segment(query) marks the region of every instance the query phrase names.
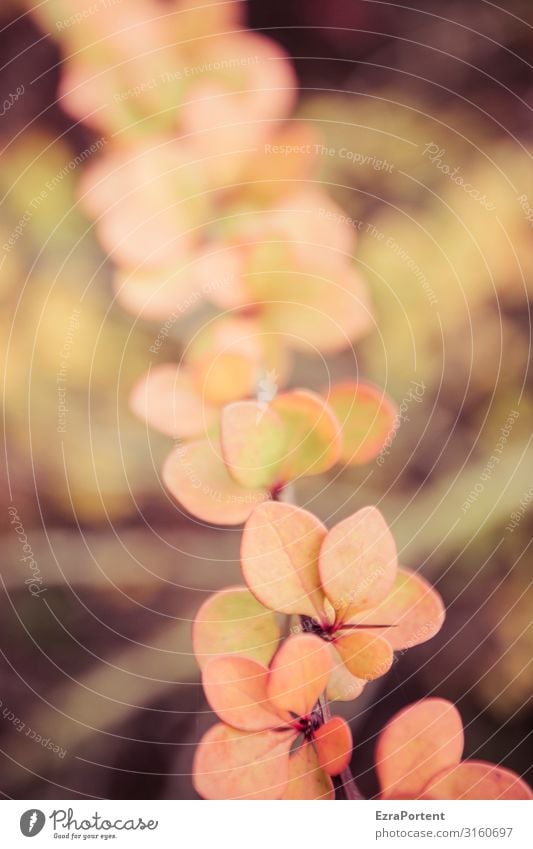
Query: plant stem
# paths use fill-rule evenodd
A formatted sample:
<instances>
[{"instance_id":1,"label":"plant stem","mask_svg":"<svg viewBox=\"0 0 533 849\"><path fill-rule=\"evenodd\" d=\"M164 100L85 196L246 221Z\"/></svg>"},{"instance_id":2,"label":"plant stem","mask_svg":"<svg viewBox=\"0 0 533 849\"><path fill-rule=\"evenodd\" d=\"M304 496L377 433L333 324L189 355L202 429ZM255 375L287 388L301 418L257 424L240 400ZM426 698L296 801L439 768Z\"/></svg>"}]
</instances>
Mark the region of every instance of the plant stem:
<instances>
[{"instance_id":1,"label":"plant stem","mask_svg":"<svg viewBox=\"0 0 533 849\"><path fill-rule=\"evenodd\" d=\"M349 766L344 770L343 770L339 777L342 784L342 788L348 800L363 800L364 798L358 788Z\"/></svg>"},{"instance_id":2,"label":"plant stem","mask_svg":"<svg viewBox=\"0 0 533 849\"><path fill-rule=\"evenodd\" d=\"M364 798L358 788L349 766L347 766L342 772L339 777L342 784L342 788L347 800L363 800ZM319 699L319 704L324 723L328 721L331 717L331 714L328 701L323 694Z\"/></svg>"}]
</instances>

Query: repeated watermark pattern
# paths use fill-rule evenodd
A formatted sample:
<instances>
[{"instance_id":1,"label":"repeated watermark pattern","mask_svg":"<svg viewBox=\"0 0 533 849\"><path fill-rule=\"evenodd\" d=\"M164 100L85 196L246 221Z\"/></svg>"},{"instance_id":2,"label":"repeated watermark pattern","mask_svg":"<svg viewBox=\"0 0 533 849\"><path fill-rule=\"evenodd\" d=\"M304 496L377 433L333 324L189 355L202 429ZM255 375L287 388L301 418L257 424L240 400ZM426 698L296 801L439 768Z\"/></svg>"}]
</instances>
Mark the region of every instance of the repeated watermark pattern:
<instances>
[{"instance_id":1,"label":"repeated watermark pattern","mask_svg":"<svg viewBox=\"0 0 533 849\"><path fill-rule=\"evenodd\" d=\"M28 725L10 709L3 702L0 697L0 703L1 715L5 721L11 723L18 733L23 733L25 737L55 754L62 760L66 755L67 750L58 745L49 737L44 736Z\"/></svg>"},{"instance_id":2,"label":"repeated watermark pattern","mask_svg":"<svg viewBox=\"0 0 533 849\"><path fill-rule=\"evenodd\" d=\"M89 6L79 11L64 19L56 21L56 27L57 31L62 32L82 23L89 18L98 13L121 3L123 0L97 0Z\"/></svg>"},{"instance_id":3,"label":"repeated watermark pattern","mask_svg":"<svg viewBox=\"0 0 533 849\"><path fill-rule=\"evenodd\" d=\"M242 67L248 67L259 64L259 55L241 56L212 61L193 66L185 66L181 68L163 72L158 75L113 95L113 100L118 103L137 98L161 86L183 81L204 74L216 73L225 70L231 70Z\"/></svg>"},{"instance_id":4,"label":"repeated watermark pattern","mask_svg":"<svg viewBox=\"0 0 533 849\"><path fill-rule=\"evenodd\" d=\"M228 276L223 278L203 284L200 288L190 293L182 300L170 314L160 328L157 336L149 349L150 353L158 354L169 336L176 322L187 312L203 300L204 297L217 290L231 283L236 279L232 276Z\"/></svg>"},{"instance_id":5,"label":"repeated watermark pattern","mask_svg":"<svg viewBox=\"0 0 533 849\"><path fill-rule=\"evenodd\" d=\"M25 86L22 84L20 84L13 93L10 93L7 98L5 98L2 104L2 108L0 112L0 117L4 117L7 113L14 105L25 93Z\"/></svg>"},{"instance_id":6,"label":"repeated watermark pattern","mask_svg":"<svg viewBox=\"0 0 533 849\"><path fill-rule=\"evenodd\" d=\"M490 212L494 211L497 207L487 197L485 193L475 187L470 183L466 182L462 175L460 174L461 166L453 166L444 161L446 153L446 149L433 142L426 143L422 156L427 156L430 162L443 174L462 189L467 194L475 200L486 210Z\"/></svg>"},{"instance_id":7,"label":"repeated watermark pattern","mask_svg":"<svg viewBox=\"0 0 533 849\"><path fill-rule=\"evenodd\" d=\"M66 433L67 419L68 410L67 403L67 380L69 361L74 343L75 335L79 329L80 325L79 319L81 314L79 309L75 309L71 314L68 323L67 330L60 353L60 362L59 369L56 375L57 409L57 433Z\"/></svg>"},{"instance_id":8,"label":"repeated watermark pattern","mask_svg":"<svg viewBox=\"0 0 533 849\"><path fill-rule=\"evenodd\" d=\"M421 403L426 390L426 386L424 382L419 382L412 380L410 390L402 399L398 407L398 411L396 415L390 432L381 450L376 459L377 465L382 466L386 457L389 453L397 433L403 422L409 421L407 413L412 403Z\"/></svg>"},{"instance_id":9,"label":"repeated watermark pattern","mask_svg":"<svg viewBox=\"0 0 533 849\"><path fill-rule=\"evenodd\" d=\"M320 143L286 144L277 144L267 143L264 147L265 153L286 156L297 154L306 155L312 155L346 160L356 165L367 165L376 171L386 171L391 174L395 166L386 159L380 159L372 155L359 152L346 147L337 148Z\"/></svg>"},{"instance_id":10,"label":"repeated watermark pattern","mask_svg":"<svg viewBox=\"0 0 533 849\"><path fill-rule=\"evenodd\" d=\"M347 224L362 233L363 232L382 244L394 254L413 274L427 298L430 305L434 306L438 303L438 299L425 274L410 254L398 243L394 237L390 236L371 223L338 213L331 209L321 208L317 211L320 216L330 221L334 221L339 224Z\"/></svg>"},{"instance_id":11,"label":"repeated watermark pattern","mask_svg":"<svg viewBox=\"0 0 533 849\"><path fill-rule=\"evenodd\" d=\"M30 572L29 576L25 578L24 582L32 596L39 597L47 590L43 585L43 578L24 527L16 507L13 505L8 508L8 512L10 519L10 523L16 534L23 551L23 555L19 558Z\"/></svg>"},{"instance_id":12,"label":"repeated watermark pattern","mask_svg":"<svg viewBox=\"0 0 533 849\"><path fill-rule=\"evenodd\" d=\"M54 190L64 179L67 175L73 171L86 160L95 153L101 150L107 142L105 138L101 137L74 157L50 179L45 183L45 187L36 195L32 198L23 214L8 238L2 247L5 253L9 253L23 234L35 213L46 201Z\"/></svg>"},{"instance_id":13,"label":"repeated watermark pattern","mask_svg":"<svg viewBox=\"0 0 533 849\"><path fill-rule=\"evenodd\" d=\"M531 485L521 498L517 509L511 513L510 519L511 521L506 525L505 530L510 533L513 533L520 523L529 506L533 500L533 485Z\"/></svg>"},{"instance_id":14,"label":"repeated watermark pattern","mask_svg":"<svg viewBox=\"0 0 533 849\"><path fill-rule=\"evenodd\" d=\"M512 410L507 419L504 425L500 430L500 436L495 446L493 451L484 468L477 483L471 490L462 505L462 511L464 515L478 499L483 492L485 488L484 484L492 478L495 468L499 465L502 453L510 435L515 422L519 416L519 411Z\"/></svg>"},{"instance_id":15,"label":"repeated watermark pattern","mask_svg":"<svg viewBox=\"0 0 533 849\"><path fill-rule=\"evenodd\" d=\"M525 219L532 228L533 226L533 208L530 204L528 196L525 194L523 194L518 197L519 206L525 215Z\"/></svg>"}]
</instances>

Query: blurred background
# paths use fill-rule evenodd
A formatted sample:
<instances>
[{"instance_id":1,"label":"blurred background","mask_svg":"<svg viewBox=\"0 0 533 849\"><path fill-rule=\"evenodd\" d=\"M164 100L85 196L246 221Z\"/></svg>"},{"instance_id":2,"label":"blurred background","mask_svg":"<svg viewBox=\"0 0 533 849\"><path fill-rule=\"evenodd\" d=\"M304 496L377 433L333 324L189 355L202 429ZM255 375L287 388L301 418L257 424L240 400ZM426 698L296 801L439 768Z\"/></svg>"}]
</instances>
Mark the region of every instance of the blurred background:
<instances>
[{"instance_id":1,"label":"blurred background","mask_svg":"<svg viewBox=\"0 0 533 849\"><path fill-rule=\"evenodd\" d=\"M340 709L352 724L356 745L353 770L365 795L377 792L372 767L376 733L397 709L430 693L456 701L465 721L467 755L502 763L528 777L531 748L531 562L533 481L530 299L533 291L533 16L529 0L508 0L502 9L489 2L418 2L419 8L375 0L272 0L247 3L248 24L282 44L293 58L301 89L297 113L319 125L330 147L354 156L320 156L320 179L356 223L359 240L355 263L370 284L379 329L356 347L361 373L385 387L403 411L401 424L384 462L298 484L298 499L331 525L364 504L377 503L392 526L404 564L421 569L443 595L449 612L442 632L430 642L398 657L390 674ZM239 529L210 529L184 517L161 485L160 468L170 443L135 420L128 408L129 388L155 358L149 351L160 323L140 323L114 303L108 260L74 198L81 169L65 167L99 139L57 105L60 51L18 0L4 1L0 11L1 97L0 244L19 234L0 260L0 347L2 360L4 441L0 560L0 792L14 798L195 798L189 776L195 743L212 720L201 691L190 641L190 620L208 593L240 581L238 558ZM187 322L177 323L165 344L165 360L179 358ZM316 384L315 364L298 360L292 384ZM341 354L329 363L334 376L347 376L353 361Z\"/></svg>"}]
</instances>

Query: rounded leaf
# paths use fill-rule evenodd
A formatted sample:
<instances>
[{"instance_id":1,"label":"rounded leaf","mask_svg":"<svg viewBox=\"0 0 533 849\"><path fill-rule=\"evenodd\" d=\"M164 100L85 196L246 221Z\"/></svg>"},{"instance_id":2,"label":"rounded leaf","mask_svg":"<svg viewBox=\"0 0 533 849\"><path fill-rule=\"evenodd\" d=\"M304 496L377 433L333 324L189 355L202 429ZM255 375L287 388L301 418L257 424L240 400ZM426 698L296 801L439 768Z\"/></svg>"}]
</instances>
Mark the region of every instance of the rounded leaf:
<instances>
[{"instance_id":1,"label":"rounded leaf","mask_svg":"<svg viewBox=\"0 0 533 849\"><path fill-rule=\"evenodd\" d=\"M280 799L286 790L289 775L289 751L294 738L292 733L268 731L258 732L242 732L220 723L216 725L205 734L196 750L193 766L193 784L199 795L208 800L231 799Z\"/></svg>"},{"instance_id":2,"label":"rounded leaf","mask_svg":"<svg viewBox=\"0 0 533 849\"><path fill-rule=\"evenodd\" d=\"M269 664L277 648L281 633L275 615L261 604L249 591L241 586L220 591L206 600L197 613L193 626L192 636L195 655L201 669L212 657L234 654L243 655L265 665Z\"/></svg>"},{"instance_id":3,"label":"rounded leaf","mask_svg":"<svg viewBox=\"0 0 533 849\"><path fill-rule=\"evenodd\" d=\"M383 797L405 799L420 798L426 786L442 771L458 765L463 752L464 738L461 718L453 703L437 698L429 698L409 706L395 715L384 728L378 740L376 751L376 768Z\"/></svg>"},{"instance_id":4,"label":"rounded leaf","mask_svg":"<svg viewBox=\"0 0 533 849\"><path fill-rule=\"evenodd\" d=\"M404 569L399 569L394 584L386 598L375 607L356 616L351 621L366 625L391 625L392 627L381 629L375 631L386 638L394 650L405 649L422 643L433 637L441 628L445 618L445 609L441 596L426 580L419 575Z\"/></svg>"},{"instance_id":5,"label":"rounded leaf","mask_svg":"<svg viewBox=\"0 0 533 849\"><path fill-rule=\"evenodd\" d=\"M286 442L286 451L282 466L281 475L285 482L305 475L319 474L331 468L339 459L341 448L341 430L335 415L320 396L307 390L291 390L277 396L272 403L272 408L281 418L283 422Z\"/></svg>"},{"instance_id":6,"label":"rounded leaf","mask_svg":"<svg viewBox=\"0 0 533 849\"><path fill-rule=\"evenodd\" d=\"M269 699L278 710L292 712L298 717L305 717L310 713L327 686L332 664L327 644L318 637L306 634L290 637L284 642L272 661L268 689Z\"/></svg>"},{"instance_id":7,"label":"rounded leaf","mask_svg":"<svg viewBox=\"0 0 533 849\"><path fill-rule=\"evenodd\" d=\"M394 431L397 419L397 409L393 402L377 387L370 383L346 381L333 387L327 395L327 401L337 417L342 429L342 444L341 461L346 464L352 466L368 463L378 455Z\"/></svg>"},{"instance_id":8,"label":"rounded leaf","mask_svg":"<svg viewBox=\"0 0 533 849\"><path fill-rule=\"evenodd\" d=\"M387 673L393 663L393 652L390 643L384 638L369 631L352 631L336 638L334 645L345 665L353 676L368 681L377 679Z\"/></svg>"},{"instance_id":9,"label":"rounded leaf","mask_svg":"<svg viewBox=\"0 0 533 849\"><path fill-rule=\"evenodd\" d=\"M352 675L340 657L332 642L329 645L330 653L333 663L333 667L326 691L328 699L332 701L350 701L358 697L362 692L367 682Z\"/></svg>"},{"instance_id":10,"label":"rounded leaf","mask_svg":"<svg viewBox=\"0 0 533 849\"><path fill-rule=\"evenodd\" d=\"M353 744L351 730L346 721L341 716L334 716L315 731L313 737L320 766L329 775L338 775L347 767L351 759Z\"/></svg>"},{"instance_id":11,"label":"rounded leaf","mask_svg":"<svg viewBox=\"0 0 533 849\"><path fill-rule=\"evenodd\" d=\"M394 583L397 569L397 554L393 537L381 513L374 507L365 507L331 529L324 540L319 557L319 569L323 588L337 615L337 621L345 621L360 611L374 606L386 597Z\"/></svg>"},{"instance_id":12,"label":"rounded leaf","mask_svg":"<svg viewBox=\"0 0 533 849\"><path fill-rule=\"evenodd\" d=\"M491 763L471 760L462 763L440 773L431 781L427 784L423 791L422 798L444 800L452 799L465 800L529 800L533 798L533 794L529 786L514 772Z\"/></svg>"},{"instance_id":13,"label":"rounded leaf","mask_svg":"<svg viewBox=\"0 0 533 849\"><path fill-rule=\"evenodd\" d=\"M238 729L248 731L258 731L285 725L290 717L281 715L270 704L267 694L267 686L269 675L268 668L248 658L234 655L216 657L205 664L202 678L205 695L211 707L224 723Z\"/></svg>"},{"instance_id":14,"label":"rounded leaf","mask_svg":"<svg viewBox=\"0 0 533 849\"><path fill-rule=\"evenodd\" d=\"M223 525L236 525L245 521L255 505L267 499L270 495L264 490L246 489L231 478L223 461L216 453L212 445L205 439L178 446L166 459L163 469L163 479L169 491L184 507L192 515L207 522Z\"/></svg>"},{"instance_id":15,"label":"rounded leaf","mask_svg":"<svg viewBox=\"0 0 533 849\"><path fill-rule=\"evenodd\" d=\"M253 488L262 487L268 488L274 485L283 459L286 440L283 420L268 404L263 404L257 401L239 401L223 408L221 418L221 443L224 459L231 475L240 485Z\"/></svg>"},{"instance_id":16,"label":"rounded leaf","mask_svg":"<svg viewBox=\"0 0 533 849\"><path fill-rule=\"evenodd\" d=\"M312 514L295 506L279 502L265 502L254 509L245 525L241 546L241 559L244 578L254 595L270 609L290 614L296 613L320 619L323 608L323 597L318 570L318 556L321 544L327 532L325 526Z\"/></svg>"},{"instance_id":17,"label":"rounded leaf","mask_svg":"<svg viewBox=\"0 0 533 849\"><path fill-rule=\"evenodd\" d=\"M192 438L200 436L216 424L219 415L215 408L203 402L192 377L187 369L169 363L165 363L154 367L146 374L141 377L134 386L130 396L130 407L137 417L162 433L175 438Z\"/></svg>"},{"instance_id":18,"label":"rounded leaf","mask_svg":"<svg viewBox=\"0 0 533 849\"><path fill-rule=\"evenodd\" d=\"M328 774L320 768L317 755L312 745L307 742L300 746L290 755L289 764L289 782L282 798L288 800L333 800L335 796L333 784Z\"/></svg>"}]
</instances>

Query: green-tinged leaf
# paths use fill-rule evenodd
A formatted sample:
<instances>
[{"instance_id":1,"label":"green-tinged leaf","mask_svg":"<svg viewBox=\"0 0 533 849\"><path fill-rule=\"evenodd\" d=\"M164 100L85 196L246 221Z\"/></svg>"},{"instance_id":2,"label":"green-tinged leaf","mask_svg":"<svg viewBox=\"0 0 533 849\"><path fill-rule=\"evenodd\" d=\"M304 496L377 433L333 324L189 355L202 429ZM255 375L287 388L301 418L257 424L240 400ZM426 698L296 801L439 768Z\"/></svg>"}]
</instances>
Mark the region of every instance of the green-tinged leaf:
<instances>
[{"instance_id":1,"label":"green-tinged leaf","mask_svg":"<svg viewBox=\"0 0 533 849\"><path fill-rule=\"evenodd\" d=\"M223 461L211 443L206 440L201 440L179 446L168 456L163 468L163 479L169 491L183 506L192 515L207 522L223 525L236 525L246 520L254 506L268 498L268 493L264 490L247 489L241 486L231 478Z\"/></svg>"},{"instance_id":2,"label":"green-tinged leaf","mask_svg":"<svg viewBox=\"0 0 533 849\"><path fill-rule=\"evenodd\" d=\"M405 799L420 798L425 789L438 774L459 764L463 753L464 738L461 718L453 703L437 698L428 698L409 706L393 716L380 735L376 749L376 768L383 798Z\"/></svg>"},{"instance_id":3,"label":"green-tinged leaf","mask_svg":"<svg viewBox=\"0 0 533 849\"><path fill-rule=\"evenodd\" d=\"M289 775L289 753L293 738L292 732L242 732L222 724L216 725L205 734L196 750L193 767L193 780L196 791L205 799L280 799L286 790Z\"/></svg>"},{"instance_id":4,"label":"green-tinged leaf","mask_svg":"<svg viewBox=\"0 0 533 849\"><path fill-rule=\"evenodd\" d=\"M341 461L346 464L355 466L369 462L377 456L388 440L393 435L397 417L397 409L391 400L377 387L370 383L349 381L336 385L326 394L327 402L335 414L342 428L342 446Z\"/></svg>"},{"instance_id":5,"label":"green-tinged leaf","mask_svg":"<svg viewBox=\"0 0 533 849\"><path fill-rule=\"evenodd\" d=\"M241 558L244 577L253 594L269 608L286 613L297 613L319 619L323 614L323 597L318 570L318 555L327 530L314 515L298 507L280 502L265 502L254 509L244 528L241 547Z\"/></svg>"},{"instance_id":6,"label":"green-tinged leaf","mask_svg":"<svg viewBox=\"0 0 533 849\"><path fill-rule=\"evenodd\" d=\"M288 800L332 800L335 796L333 784L330 777L320 767L316 753L311 744L305 742L291 754L289 761L289 782L282 798Z\"/></svg>"},{"instance_id":7,"label":"green-tinged leaf","mask_svg":"<svg viewBox=\"0 0 533 849\"><path fill-rule=\"evenodd\" d=\"M478 761L466 761L440 773L423 788L422 798L444 800L452 799L463 800L532 800L533 794L530 787L514 772L490 763Z\"/></svg>"},{"instance_id":8,"label":"green-tinged leaf","mask_svg":"<svg viewBox=\"0 0 533 849\"><path fill-rule=\"evenodd\" d=\"M291 390L277 396L272 403L272 409L280 416L283 421L286 438L286 450L281 473L283 481L289 481L302 476L322 473L331 468L339 459L341 448L341 433L340 426L333 412L319 395L305 390Z\"/></svg>"},{"instance_id":9,"label":"green-tinged leaf","mask_svg":"<svg viewBox=\"0 0 533 849\"><path fill-rule=\"evenodd\" d=\"M224 460L233 479L243 486L254 488L262 487L269 488L275 484L283 460L286 443L284 423L280 416L268 405L257 401L239 401L223 408L221 418L221 443Z\"/></svg>"},{"instance_id":10,"label":"green-tinged leaf","mask_svg":"<svg viewBox=\"0 0 533 849\"><path fill-rule=\"evenodd\" d=\"M334 644L345 665L353 676L368 681L377 679L387 673L393 663L393 652L390 643L384 638L370 631L352 631L337 637Z\"/></svg>"},{"instance_id":11,"label":"green-tinged leaf","mask_svg":"<svg viewBox=\"0 0 533 849\"><path fill-rule=\"evenodd\" d=\"M274 614L266 608L245 588L237 587L223 590L209 597L197 613L193 626L193 645L196 658L202 668L209 659L217 656L235 654L242 655L268 666L277 648L281 632Z\"/></svg>"},{"instance_id":12,"label":"green-tinged leaf","mask_svg":"<svg viewBox=\"0 0 533 849\"><path fill-rule=\"evenodd\" d=\"M322 546L319 559L319 569L323 588L337 615L337 619L345 621L358 612L374 606L387 596L395 580L397 568L397 554L393 537L381 513L374 507L365 507L336 525L327 535Z\"/></svg>"}]
</instances>

